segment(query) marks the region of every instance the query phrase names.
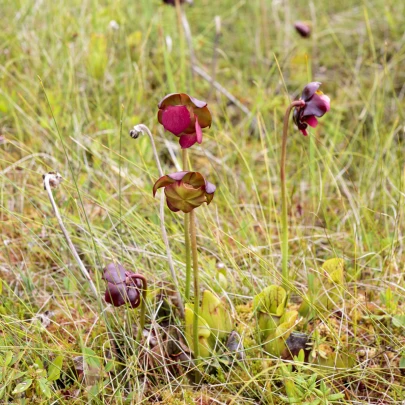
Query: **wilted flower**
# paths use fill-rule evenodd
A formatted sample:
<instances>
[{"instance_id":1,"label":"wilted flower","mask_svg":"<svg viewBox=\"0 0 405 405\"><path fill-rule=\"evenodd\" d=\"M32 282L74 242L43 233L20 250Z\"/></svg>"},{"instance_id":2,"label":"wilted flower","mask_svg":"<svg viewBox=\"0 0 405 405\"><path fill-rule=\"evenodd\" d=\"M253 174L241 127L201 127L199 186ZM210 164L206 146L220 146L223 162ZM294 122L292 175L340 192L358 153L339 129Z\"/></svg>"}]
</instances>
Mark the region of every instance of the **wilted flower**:
<instances>
[{"instance_id":1,"label":"wilted flower","mask_svg":"<svg viewBox=\"0 0 405 405\"><path fill-rule=\"evenodd\" d=\"M168 95L161 100L159 104L158 120L163 126L167 130L180 138L179 142L182 148L189 148L197 142L201 144L202 140L202 128L210 127L212 121L211 114L207 107L207 103L196 99L184 93L174 93Z\"/></svg>"},{"instance_id":2,"label":"wilted flower","mask_svg":"<svg viewBox=\"0 0 405 405\"><path fill-rule=\"evenodd\" d=\"M142 290L146 290L146 280L144 276L128 271L120 264L110 263L104 269L103 279L107 282L107 288L105 294L105 301L117 307L121 306L127 303L131 305L132 308L137 308L140 304L141 300Z\"/></svg>"},{"instance_id":3,"label":"wilted flower","mask_svg":"<svg viewBox=\"0 0 405 405\"><path fill-rule=\"evenodd\" d=\"M311 82L303 90L300 100L304 101L305 105L301 107L296 107L293 114L293 119L298 128L305 136L308 134L306 130L309 124L312 127L316 127L318 123L317 117L321 117L330 110L330 98L317 89L321 86L321 82Z\"/></svg>"},{"instance_id":4,"label":"wilted flower","mask_svg":"<svg viewBox=\"0 0 405 405\"><path fill-rule=\"evenodd\" d=\"M310 37L311 31L310 26L305 23L298 21L295 24L294 22L294 26L296 30L301 36L305 38Z\"/></svg>"},{"instance_id":5,"label":"wilted flower","mask_svg":"<svg viewBox=\"0 0 405 405\"><path fill-rule=\"evenodd\" d=\"M168 206L171 211L176 212L181 211L187 214L204 203L204 202L208 204L212 201L216 187L207 181L205 179L200 173L196 172L183 171L170 174L162 177L154 184L153 191L154 196L159 188L164 187L164 191L166 196L166 201Z\"/></svg>"}]
</instances>

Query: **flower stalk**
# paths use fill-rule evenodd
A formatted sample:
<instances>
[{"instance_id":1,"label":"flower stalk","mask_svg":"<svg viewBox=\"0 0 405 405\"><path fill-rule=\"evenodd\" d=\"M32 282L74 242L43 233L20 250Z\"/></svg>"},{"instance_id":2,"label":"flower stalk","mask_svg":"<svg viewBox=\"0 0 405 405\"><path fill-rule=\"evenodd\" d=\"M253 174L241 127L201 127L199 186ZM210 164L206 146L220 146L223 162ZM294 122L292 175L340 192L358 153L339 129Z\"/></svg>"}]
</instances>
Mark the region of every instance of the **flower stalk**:
<instances>
[{"instance_id":1,"label":"flower stalk","mask_svg":"<svg viewBox=\"0 0 405 405\"><path fill-rule=\"evenodd\" d=\"M194 357L197 362L199 358L199 338L198 334L199 314L199 278L198 259L198 255L196 233L195 215L194 210L189 213L190 219L190 233L191 239L192 257L193 265L194 287L194 309L193 332L193 337Z\"/></svg>"},{"instance_id":2,"label":"flower stalk","mask_svg":"<svg viewBox=\"0 0 405 405\"><path fill-rule=\"evenodd\" d=\"M61 230L70 249L83 275L87 280L89 284L91 289L96 297L99 298L99 294L98 293L95 285L88 271L81 260L79 255L76 249L71 240L68 232L64 224L53 196L51 188L56 188L60 184L62 180L62 176L58 173L54 172L49 172L43 176L44 187L46 191Z\"/></svg>"},{"instance_id":3,"label":"flower stalk","mask_svg":"<svg viewBox=\"0 0 405 405\"><path fill-rule=\"evenodd\" d=\"M286 188L286 178L285 173L286 163L287 143L289 122L289 118L292 110L297 107L303 107L306 103L302 100L298 100L291 103L287 109L284 117L283 128L282 149L281 153L280 174L281 188L282 210L281 222L282 232L282 239L281 243L282 251L282 284L286 291L289 291L289 283L288 256L289 252L288 239L288 202Z\"/></svg>"},{"instance_id":4,"label":"flower stalk","mask_svg":"<svg viewBox=\"0 0 405 405\"><path fill-rule=\"evenodd\" d=\"M185 297L186 301L190 301L191 279L191 252L190 229L190 216L187 212L184 215L184 228L185 242L186 276L185 293ZM182 149L182 160L183 170L186 171L188 170L188 154L187 149Z\"/></svg>"}]
</instances>

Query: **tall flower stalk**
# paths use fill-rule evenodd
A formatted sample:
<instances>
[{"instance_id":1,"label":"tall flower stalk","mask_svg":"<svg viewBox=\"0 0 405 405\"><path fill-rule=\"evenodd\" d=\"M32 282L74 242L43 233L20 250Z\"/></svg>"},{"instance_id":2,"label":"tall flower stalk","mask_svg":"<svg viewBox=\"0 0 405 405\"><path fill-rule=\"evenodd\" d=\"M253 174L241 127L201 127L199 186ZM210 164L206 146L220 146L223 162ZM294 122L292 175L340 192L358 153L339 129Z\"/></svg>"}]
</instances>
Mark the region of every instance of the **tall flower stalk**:
<instances>
[{"instance_id":1,"label":"tall flower stalk","mask_svg":"<svg viewBox=\"0 0 405 405\"><path fill-rule=\"evenodd\" d=\"M69 234L64 224L53 196L52 192L52 188L57 188L62 181L62 177L59 173L55 172L49 172L43 176L43 183L54 212L56 218L71 252L77 263L83 275L87 280L94 295L99 299L99 295L96 287L88 271L84 265L73 243L70 238Z\"/></svg>"},{"instance_id":2,"label":"tall flower stalk","mask_svg":"<svg viewBox=\"0 0 405 405\"><path fill-rule=\"evenodd\" d=\"M308 125L315 128L318 124L317 117L322 117L330 108L330 98L318 90L321 84L320 82L310 82L304 89L300 99L291 103L288 107L284 116L282 146L280 168L281 194L282 204L282 214L281 218L282 236L282 282L283 286L287 291L290 290L290 281L288 265L288 256L289 252L288 239L288 203L286 187L286 164L287 142L290 112L294 109L293 119L298 128L304 136L308 135L307 131Z\"/></svg>"},{"instance_id":3,"label":"tall flower stalk","mask_svg":"<svg viewBox=\"0 0 405 405\"><path fill-rule=\"evenodd\" d=\"M186 273L185 296L186 301L190 301L191 279L191 252L190 229L190 214L185 212L184 217L184 233L185 251ZM182 149L182 160L183 170L186 171L188 170L188 153L187 149Z\"/></svg>"},{"instance_id":4,"label":"tall flower stalk","mask_svg":"<svg viewBox=\"0 0 405 405\"><path fill-rule=\"evenodd\" d=\"M185 294L186 300L190 301L191 277L191 260L193 265L194 283L193 347L195 360L199 358L199 284L198 255L196 233L196 227L194 209L205 203L209 204L213 198L216 187L207 181L200 173L188 171L188 156L187 149L197 143L201 144L203 139L202 129L211 126L212 118L206 102L201 101L184 93L172 93L163 98L159 104L158 121L167 130L179 138L179 143L182 149L183 171L160 177L153 187L154 196L158 188L163 187L169 209L174 212L182 211L184 215L185 243L186 257L186 283Z\"/></svg>"},{"instance_id":5,"label":"tall flower stalk","mask_svg":"<svg viewBox=\"0 0 405 405\"><path fill-rule=\"evenodd\" d=\"M199 284L199 277L198 254L197 245L195 215L194 210L189 214L190 224L191 247L192 249L193 273L194 279L194 307L193 330L193 341L194 353L195 359L198 359L200 355L199 350L199 335L198 331L199 323L199 293L200 289Z\"/></svg>"},{"instance_id":6,"label":"tall flower stalk","mask_svg":"<svg viewBox=\"0 0 405 405\"><path fill-rule=\"evenodd\" d=\"M289 281L288 258L289 251L288 240L288 203L286 187L286 176L285 174L286 164L287 142L289 121L291 110L295 107L301 107L305 105L305 101L299 100L291 103L287 109L284 117L283 128L282 148L281 155L280 174L281 188L282 210L281 222L282 232L282 241L281 245L282 249L282 281L283 287L287 290L289 290Z\"/></svg>"},{"instance_id":7,"label":"tall flower stalk","mask_svg":"<svg viewBox=\"0 0 405 405\"><path fill-rule=\"evenodd\" d=\"M198 256L195 217L194 209L205 203L209 204L213 199L216 188L213 184L209 183L200 173L196 172L183 171L170 174L162 177L154 184L153 190L154 196L159 188L164 188L164 193L166 197L166 202L169 209L174 212L181 211L189 215L190 234L194 281L194 305L193 328L193 338L194 356L197 360L199 356L199 339L198 335L199 319L199 277Z\"/></svg>"}]
</instances>

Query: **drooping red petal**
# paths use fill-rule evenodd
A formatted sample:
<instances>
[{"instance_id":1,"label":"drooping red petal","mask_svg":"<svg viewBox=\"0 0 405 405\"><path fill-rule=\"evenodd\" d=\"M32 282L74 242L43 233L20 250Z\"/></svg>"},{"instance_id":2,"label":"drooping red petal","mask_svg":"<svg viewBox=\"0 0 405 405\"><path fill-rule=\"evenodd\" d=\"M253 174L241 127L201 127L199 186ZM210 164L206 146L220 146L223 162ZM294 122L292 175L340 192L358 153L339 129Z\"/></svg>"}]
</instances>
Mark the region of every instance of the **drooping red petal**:
<instances>
[{"instance_id":1,"label":"drooping red petal","mask_svg":"<svg viewBox=\"0 0 405 405\"><path fill-rule=\"evenodd\" d=\"M304 120L306 123L312 127L316 127L318 125L318 121L316 117L314 116L307 116L309 117L305 117Z\"/></svg>"},{"instance_id":2,"label":"drooping red petal","mask_svg":"<svg viewBox=\"0 0 405 405\"><path fill-rule=\"evenodd\" d=\"M186 130L189 125L191 120L190 113L186 106L167 106L163 111L161 117L161 121L165 129L171 132L175 135L179 135L185 130Z\"/></svg>"},{"instance_id":3,"label":"drooping red petal","mask_svg":"<svg viewBox=\"0 0 405 405\"><path fill-rule=\"evenodd\" d=\"M307 136L308 134L309 133L305 130L307 129L300 129L300 130L304 136Z\"/></svg>"},{"instance_id":4,"label":"drooping red petal","mask_svg":"<svg viewBox=\"0 0 405 405\"><path fill-rule=\"evenodd\" d=\"M162 187L166 187L166 186L171 184L177 180L175 180L166 175L161 177L155 182L155 183L153 187L153 196L155 197L157 190Z\"/></svg>"},{"instance_id":5,"label":"drooping red petal","mask_svg":"<svg viewBox=\"0 0 405 405\"><path fill-rule=\"evenodd\" d=\"M194 114L197 119L198 117L199 124L201 128L203 128L210 127L212 122L212 117L210 112L207 106L206 106L202 108L193 108Z\"/></svg>"},{"instance_id":6,"label":"drooping red petal","mask_svg":"<svg viewBox=\"0 0 405 405\"><path fill-rule=\"evenodd\" d=\"M199 144L203 143L202 142L202 139L203 135L201 127L198 121L198 120L197 116L195 121L196 139Z\"/></svg>"},{"instance_id":7,"label":"drooping red petal","mask_svg":"<svg viewBox=\"0 0 405 405\"><path fill-rule=\"evenodd\" d=\"M189 148L194 145L197 141L197 137L196 133L192 133L194 134L185 134L181 135L179 139L179 143L182 149L186 149Z\"/></svg>"}]
</instances>

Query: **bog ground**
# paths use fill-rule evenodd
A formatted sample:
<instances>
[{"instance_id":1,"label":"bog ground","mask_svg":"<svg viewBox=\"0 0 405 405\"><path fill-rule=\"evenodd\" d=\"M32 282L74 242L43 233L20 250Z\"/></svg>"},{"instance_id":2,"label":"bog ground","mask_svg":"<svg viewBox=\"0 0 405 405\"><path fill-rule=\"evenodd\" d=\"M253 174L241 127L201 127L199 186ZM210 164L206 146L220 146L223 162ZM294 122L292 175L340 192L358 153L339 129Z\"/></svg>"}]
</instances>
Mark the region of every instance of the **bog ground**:
<instances>
[{"instance_id":1,"label":"bog ground","mask_svg":"<svg viewBox=\"0 0 405 405\"><path fill-rule=\"evenodd\" d=\"M157 0L68 0L0 0L0 403L33 404L288 404L405 404L405 360L404 203L405 191L405 2L389 0L341 0L300 2L296 0L196 0L177 8ZM227 336L202 322L200 359L194 362L191 343L179 307L160 223L160 190L154 199L152 189L159 176L149 137L144 133L134 140L128 132L140 123L151 129L164 174L183 170L182 152L177 138L157 122L158 102L169 93L186 93L207 103L212 116L212 127L204 129L203 142L188 149L189 169L201 173L218 188L210 205L204 204L195 210L200 274L200 300L218 299L221 319ZM280 179L280 160L284 113L290 102L299 98L304 87L311 81L323 82L320 89L331 98L331 108L305 138L290 120L286 166L289 235L288 269L291 291L287 296L279 287L282 283L282 201ZM140 309L105 304L103 269L110 262L119 262L129 271L143 274L148 282L145 330L139 340ZM164 208L165 224L182 301L186 301L186 267L183 214ZM61 230L41 177L48 172L59 172L64 181L52 192L69 236L99 293L95 296ZM311 37L302 37L293 26L298 20L311 26ZM191 37L184 26L184 17L188 20ZM294 351L302 338L307 344Z\"/></svg>"}]
</instances>

